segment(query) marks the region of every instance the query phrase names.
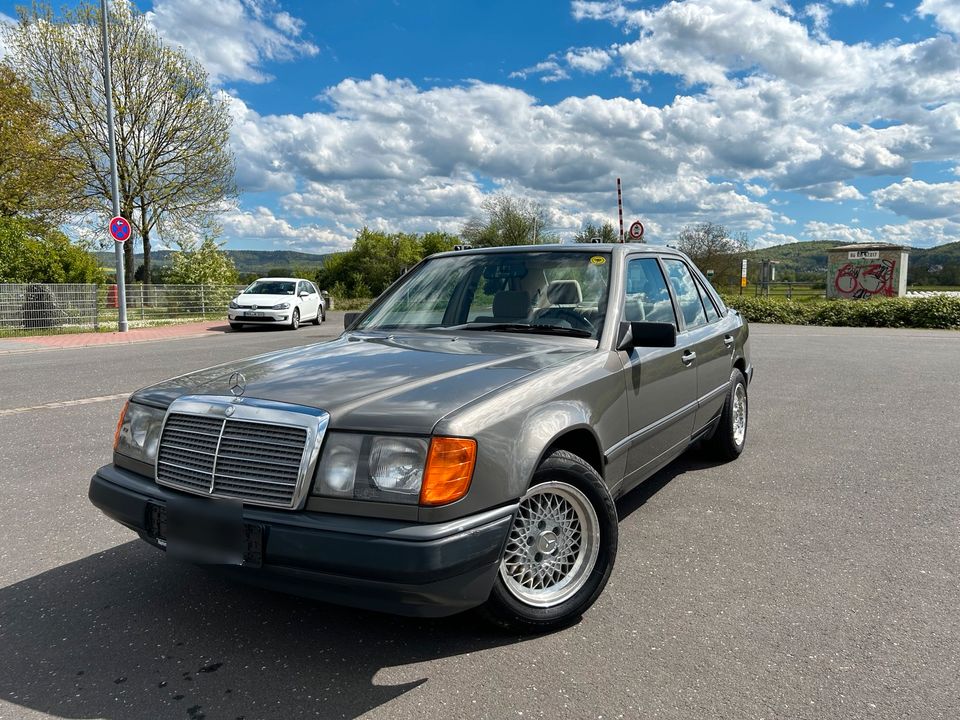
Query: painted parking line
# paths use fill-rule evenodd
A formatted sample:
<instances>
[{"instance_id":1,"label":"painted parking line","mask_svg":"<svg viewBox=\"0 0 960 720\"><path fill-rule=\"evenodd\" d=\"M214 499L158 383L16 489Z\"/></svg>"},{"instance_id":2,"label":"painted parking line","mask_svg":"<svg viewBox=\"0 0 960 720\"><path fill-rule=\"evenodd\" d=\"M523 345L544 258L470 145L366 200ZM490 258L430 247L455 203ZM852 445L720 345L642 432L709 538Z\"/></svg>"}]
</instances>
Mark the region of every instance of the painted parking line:
<instances>
[{"instance_id":1,"label":"painted parking line","mask_svg":"<svg viewBox=\"0 0 960 720\"><path fill-rule=\"evenodd\" d=\"M95 397L73 400L54 402L33 406L8 409L0 409L0 417L12 415L16 415L38 410L53 409L125 399L129 397L130 393L126 392L117 394Z\"/></svg>"}]
</instances>

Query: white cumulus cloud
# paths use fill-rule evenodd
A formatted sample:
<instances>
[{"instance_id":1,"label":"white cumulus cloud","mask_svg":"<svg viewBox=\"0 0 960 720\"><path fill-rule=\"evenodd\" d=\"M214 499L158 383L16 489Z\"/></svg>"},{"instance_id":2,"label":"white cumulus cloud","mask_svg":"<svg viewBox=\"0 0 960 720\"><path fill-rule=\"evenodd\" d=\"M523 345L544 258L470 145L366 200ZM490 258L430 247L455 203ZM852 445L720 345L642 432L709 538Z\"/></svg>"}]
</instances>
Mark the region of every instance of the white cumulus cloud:
<instances>
[{"instance_id":1,"label":"white cumulus cloud","mask_svg":"<svg viewBox=\"0 0 960 720\"><path fill-rule=\"evenodd\" d=\"M933 16L935 22L941 29L955 34L960 35L960 5L954 0L923 0L917 9L917 13L922 16Z\"/></svg>"},{"instance_id":2,"label":"white cumulus cloud","mask_svg":"<svg viewBox=\"0 0 960 720\"><path fill-rule=\"evenodd\" d=\"M960 182L929 183L907 177L902 181L874 191L871 196L878 207L886 208L900 215L914 219L960 218Z\"/></svg>"},{"instance_id":3,"label":"white cumulus cloud","mask_svg":"<svg viewBox=\"0 0 960 720\"><path fill-rule=\"evenodd\" d=\"M279 9L271 0L156 0L151 11L147 13L149 20L165 39L182 47L201 62L215 82L242 81L261 83L272 79L263 69L263 63L271 61L289 61L300 57L316 55L319 51L316 45L302 37L304 22Z\"/></svg>"}]
</instances>

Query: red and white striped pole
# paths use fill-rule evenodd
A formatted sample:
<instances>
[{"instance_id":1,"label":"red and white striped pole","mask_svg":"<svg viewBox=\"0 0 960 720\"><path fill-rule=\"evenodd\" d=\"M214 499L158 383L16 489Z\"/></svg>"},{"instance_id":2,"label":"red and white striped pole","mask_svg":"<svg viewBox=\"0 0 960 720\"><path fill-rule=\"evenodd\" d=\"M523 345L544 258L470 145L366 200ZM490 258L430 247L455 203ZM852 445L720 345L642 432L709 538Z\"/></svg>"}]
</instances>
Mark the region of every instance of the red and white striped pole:
<instances>
[{"instance_id":1,"label":"red and white striped pole","mask_svg":"<svg viewBox=\"0 0 960 720\"><path fill-rule=\"evenodd\" d=\"M618 211L619 219L619 242L624 243L624 235L623 218L622 201L621 180L618 176L617 181Z\"/></svg>"}]
</instances>

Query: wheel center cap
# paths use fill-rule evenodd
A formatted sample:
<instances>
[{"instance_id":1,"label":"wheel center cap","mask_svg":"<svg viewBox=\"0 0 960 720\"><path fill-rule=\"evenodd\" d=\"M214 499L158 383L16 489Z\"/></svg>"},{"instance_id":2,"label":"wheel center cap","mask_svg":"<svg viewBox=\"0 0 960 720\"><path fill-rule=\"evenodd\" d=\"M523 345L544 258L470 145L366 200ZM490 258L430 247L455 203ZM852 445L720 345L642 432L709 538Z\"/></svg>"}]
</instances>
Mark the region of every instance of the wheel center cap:
<instances>
[{"instance_id":1,"label":"wheel center cap","mask_svg":"<svg viewBox=\"0 0 960 720\"><path fill-rule=\"evenodd\" d=\"M548 531L540 534L537 540L537 548L539 552L546 554L551 554L556 550L558 543L558 539L555 533Z\"/></svg>"}]
</instances>

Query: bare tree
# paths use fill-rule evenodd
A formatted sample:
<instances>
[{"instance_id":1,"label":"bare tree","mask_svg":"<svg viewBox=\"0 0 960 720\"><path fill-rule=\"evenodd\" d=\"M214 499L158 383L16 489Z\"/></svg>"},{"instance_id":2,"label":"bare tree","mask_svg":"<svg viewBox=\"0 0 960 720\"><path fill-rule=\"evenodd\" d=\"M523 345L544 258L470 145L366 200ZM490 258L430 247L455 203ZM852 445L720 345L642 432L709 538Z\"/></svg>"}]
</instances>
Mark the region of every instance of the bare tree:
<instances>
[{"instance_id":1,"label":"bare tree","mask_svg":"<svg viewBox=\"0 0 960 720\"><path fill-rule=\"evenodd\" d=\"M602 225L598 226L588 223L574 238L574 242L585 243L592 242L595 238L599 238L603 243L615 243L619 242L619 236L612 224L605 221Z\"/></svg>"},{"instance_id":2,"label":"bare tree","mask_svg":"<svg viewBox=\"0 0 960 720\"><path fill-rule=\"evenodd\" d=\"M461 233L463 239L476 246L528 245L556 241L555 237L544 232L546 215L542 206L533 201L504 194L496 194L486 198L481 206L485 215L469 219Z\"/></svg>"},{"instance_id":3,"label":"bare tree","mask_svg":"<svg viewBox=\"0 0 960 720\"><path fill-rule=\"evenodd\" d=\"M110 7L110 38L121 214L131 222L144 245L144 282L150 282L151 233L175 227L194 231L206 229L210 217L225 199L235 195L233 158L227 147L231 119L226 99L212 92L204 69L180 49L167 48L143 15L127 0L115 0ZM82 161L87 195L95 201L102 214L108 218L112 211L102 59L99 6L84 2L58 17L45 3L19 9L19 24L6 28L5 37L19 68L32 85L39 100L48 106L54 128L68 137L73 154ZM124 244L127 280L133 280L133 246Z\"/></svg>"},{"instance_id":4,"label":"bare tree","mask_svg":"<svg viewBox=\"0 0 960 720\"><path fill-rule=\"evenodd\" d=\"M702 271L714 270L714 283L724 283L738 275L741 256L748 248L747 234L741 232L731 236L724 226L708 222L684 228L677 236L677 247L688 255Z\"/></svg>"}]
</instances>

